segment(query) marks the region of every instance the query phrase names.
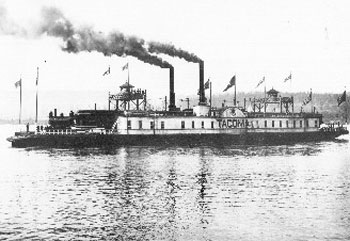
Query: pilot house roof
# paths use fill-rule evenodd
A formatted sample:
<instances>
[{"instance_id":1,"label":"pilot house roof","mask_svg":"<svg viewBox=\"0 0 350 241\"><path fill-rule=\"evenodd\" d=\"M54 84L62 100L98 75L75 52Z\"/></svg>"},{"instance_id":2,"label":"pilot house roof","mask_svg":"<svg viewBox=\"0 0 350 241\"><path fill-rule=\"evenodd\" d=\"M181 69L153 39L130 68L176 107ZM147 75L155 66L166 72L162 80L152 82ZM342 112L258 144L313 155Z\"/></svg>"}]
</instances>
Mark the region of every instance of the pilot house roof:
<instances>
[{"instance_id":1,"label":"pilot house roof","mask_svg":"<svg viewBox=\"0 0 350 241\"><path fill-rule=\"evenodd\" d=\"M268 96L277 97L279 93L278 91L272 88L272 89L267 92L267 94Z\"/></svg>"}]
</instances>

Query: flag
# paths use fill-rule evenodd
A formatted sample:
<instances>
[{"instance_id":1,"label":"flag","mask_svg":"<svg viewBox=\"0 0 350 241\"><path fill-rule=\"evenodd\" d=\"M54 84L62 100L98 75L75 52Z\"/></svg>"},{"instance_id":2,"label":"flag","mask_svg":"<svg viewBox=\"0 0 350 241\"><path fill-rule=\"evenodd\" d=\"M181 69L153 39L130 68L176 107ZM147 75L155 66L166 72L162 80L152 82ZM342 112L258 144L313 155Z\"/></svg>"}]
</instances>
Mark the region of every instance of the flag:
<instances>
[{"instance_id":1,"label":"flag","mask_svg":"<svg viewBox=\"0 0 350 241\"><path fill-rule=\"evenodd\" d=\"M236 76L234 75L231 79L227 86L226 87L223 91L224 93L226 91L233 86L236 85Z\"/></svg>"},{"instance_id":2,"label":"flag","mask_svg":"<svg viewBox=\"0 0 350 241\"><path fill-rule=\"evenodd\" d=\"M285 78L284 82L288 82L287 81L292 79L292 74L290 72L290 75L286 78Z\"/></svg>"},{"instance_id":3,"label":"flag","mask_svg":"<svg viewBox=\"0 0 350 241\"><path fill-rule=\"evenodd\" d=\"M209 80L205 83L204 88L205 89L209 89L210 85L210 79L207 79Z\"/></svg>"},{"instance_id":4,"label":"flag","mask_svg":"<svg viewBox=\"0 0 350 241\"><path fill-rule=\"evenodd\" d=\"M15 82L15 86L16 88L21 86L22 84L21 85L22 80L20 79L19 81Z\"/></svg>"},{"instance_id":5,"label":"flag","mask_svg":"<svg viewBox=\"0 0 350 241\"><path fill-rule=\"evenodd\" d=\"M110 65L107 70L103 73L103 76L110 74Z\"/></svg>"},{"instance_id":6,"label":"flag","mask_svg":"<svg viewBox=\"0 0 350 241\"><path fill-rule=\"evenodd\" d=\"M312 99L312 90L310 90L310 92L308 96L307 96L303 102L303 106L308 104Z\"/></svg>"},{"instance_id":7,"label":"flag","mask_svg":"<svg viewBox=\"0 0 350 241\"><path fill-rule=\"evenodd\" d=\"M128 63L122 67L122 69L123 71L127 69L128 69Z\"/></svg>"},{"instance_id":8,"label":"flag","mask_svg":"<svg viewBox=\"0 0 350 241\"><path fill-rule=\"evenodd\" d=\"M261 79L263 80L260 80L255 88L259 87L261 84L265 82L265 76Z\"/></svg>"},{"instance_id":9,"label":"flag","mask_svg":"<svg viewBox=\"0 0 350 241\"><path fill-rule=\"evenodd\" d=\"M339 107L342 103L346 101L346 90L345 90L342 95L337 98L338 106Z\"/></svg>"}]
</instances>

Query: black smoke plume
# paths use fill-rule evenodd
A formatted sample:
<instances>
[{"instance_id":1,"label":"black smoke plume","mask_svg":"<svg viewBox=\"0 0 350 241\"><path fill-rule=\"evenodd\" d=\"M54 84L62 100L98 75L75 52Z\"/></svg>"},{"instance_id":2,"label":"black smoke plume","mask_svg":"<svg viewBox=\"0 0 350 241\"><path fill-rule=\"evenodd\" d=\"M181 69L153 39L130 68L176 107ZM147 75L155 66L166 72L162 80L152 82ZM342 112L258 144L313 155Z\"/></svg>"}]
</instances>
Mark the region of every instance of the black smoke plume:
<instances>
[{"instance_id":1,"label":"black smoke plume","mask_svg":"<svg viewBox=\"0 0 350 241\"><path fill-rule=\"evenodd\" d=\"M96 51L102 53L106 56L116 55L121 56L130 55L144 62L164 68L169 68L173 66L156 55L161 53L174 57L178 57L190 62L200 63L203 60L193 54L181 49L177 49L174 45L161 43L152 41L148 42L140 38L133 36L127 36L117 31L106 34L97 32L90 27L75 27L63 14L59 9L52 7L44 7L42 11L40 23L35 32L23 28L16 24L8 18L6 8L0 5L0 34L7 35L14 35L23 37L38 36L44 34L62 39L64 43L62 50L73 53L77 53L83 51Z\"/></svg>"},{"instance_id":2,"label":"black smoke plume","mask_svg":"<svg viewBox=\"0 0 350 241\"><path fill-rule=\"evenodd\" d=\"M126 36L119 32L113 32L107 35L95 31L90 27L85 27L77 28L64 16L60 10L51 7L49 8L43 8L42 12L43 22L39 29L39 34L43 34L45 33L50 36L62 38L65 44L61 49L68 52L77 53L83 51L89 51L87 52L95 51L100 52L107 56L115 55L122 56L127 55L132 56L146 63L158 66L164 68L170 68L171 64L154 55L150 54L148 50L144 47L146 42L142 39L132 36Z\"/></svg>"},{"instance_id":3,"label":"black smoke plume","mask_svg":"<svg viewBox=\"0 0 350 241\"><path fill-rule=\"evenodd\" d=\"M203 61L200 58L194 54L181 49L177 49L174 45L170 44L161 43L152 41L148 43L148 50L149 52L159 54L159 53L166 54L170 56L177 57L184 59L189 62L199 63Z\"/></svg>"}]
</instances>

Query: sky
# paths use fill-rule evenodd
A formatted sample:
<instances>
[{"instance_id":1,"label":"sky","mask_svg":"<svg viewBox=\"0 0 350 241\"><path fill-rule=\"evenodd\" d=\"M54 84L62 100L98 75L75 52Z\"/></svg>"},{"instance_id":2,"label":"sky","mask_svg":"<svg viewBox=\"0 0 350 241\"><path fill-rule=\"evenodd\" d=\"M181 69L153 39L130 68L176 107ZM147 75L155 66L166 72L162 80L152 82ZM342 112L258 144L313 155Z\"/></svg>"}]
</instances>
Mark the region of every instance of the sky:
<instances>
[{"instance_id":1,"label":"sky","mask_svg":"<svg viewBox=\"0 0 350 241\"><path fill-rule=\"evenodd\" d=\"M147 42L154 41L174 46L196 56L205 62L205 80L211 79L214 93L222 93L232 76L236 75L237 91L263 91L263 85L255 89L258 82L265 76L267 89L272 87L281 91L309 91L311 87L314 93L340 93L349 85L350 67L350 1L330 1L325 0L293 1L263 0L240 1L220 0L215 1L201 0L186 1L136 0L127 1L111 0L100 1L94 0L37 0L29 1L22 0L0 1L0 77L1 95L3 100L0 104L2 111L0 117L13 118L18 117L18 91L13 84L21 78L23 82L24 117L32 117L35 109L35 84L37 67L39 67L39 117L44 118L51 106L60 106L63 110L93 107L95 102L100 108L106 108L108 92L117 92L127 78L127 71L121 71L124 64L129 63L130 82L137 87L148 90L148 99L161 103L161 98L169 94L169 69L145 63L132 56L105 55L96 51L81 51L73 53L62 50L66 43L64 39L45 32L37 33L38 26L51 24L42 18L43 8L54 8L59 10L75 29L88 28L105 35L116 31L128 37L134 36ZM165 54L151 53L173 66L175 71L175 91L177 99L196 95L198 87L199 64ZM292 73L292 80L285 83L284 79ZM101 76L110 67L111 75ZM228 92L234 92L232 87Z\"/></svg>"}]
</instances>

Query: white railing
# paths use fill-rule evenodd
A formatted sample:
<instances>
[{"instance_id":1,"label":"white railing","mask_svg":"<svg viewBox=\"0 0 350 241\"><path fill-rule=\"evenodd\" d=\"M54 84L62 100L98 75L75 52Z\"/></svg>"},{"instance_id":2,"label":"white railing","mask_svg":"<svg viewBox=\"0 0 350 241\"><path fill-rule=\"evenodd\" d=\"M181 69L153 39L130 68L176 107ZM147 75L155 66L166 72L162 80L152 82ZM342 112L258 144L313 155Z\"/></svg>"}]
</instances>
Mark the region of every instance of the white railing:
<instances>
[{"instance_id":1,"label":"white railing","mask_svg":"<svg viewBox=\"0 0 350 241\"><path fill-rule=\"evenodd\" d=\"M87 129L89 130L80 130L62 129L58 129L54 130L44 130L37 132L36 133L36 134L43 135L66 135L85 134L104 134L109 135L114 133L114 131L110 129L105 130L101 130L97 132Z\"/></svg>"}]
</instances>

